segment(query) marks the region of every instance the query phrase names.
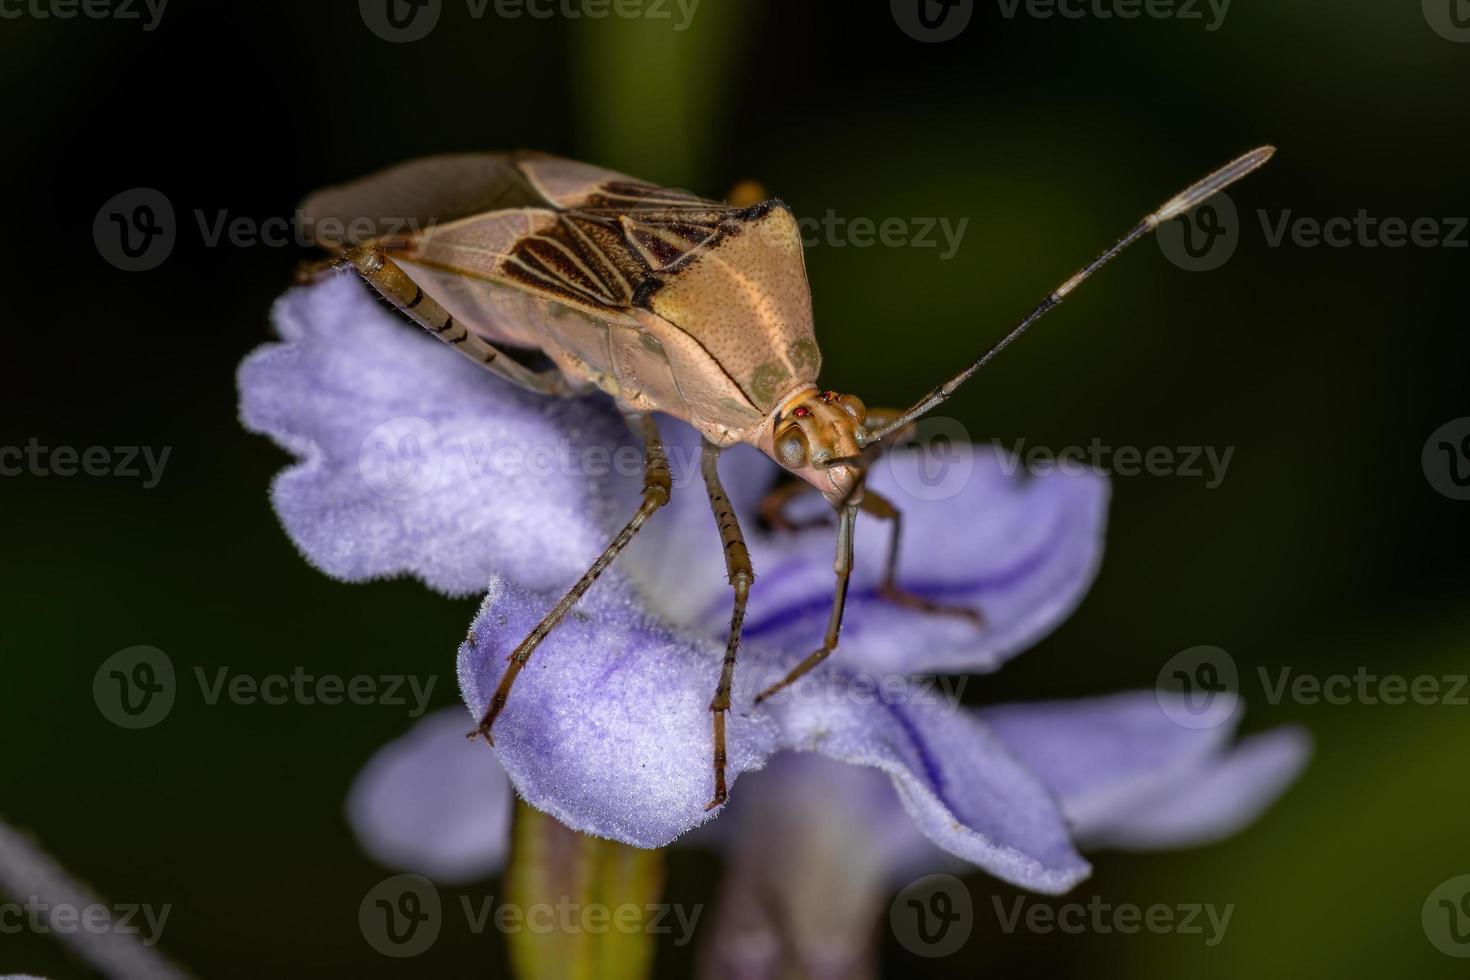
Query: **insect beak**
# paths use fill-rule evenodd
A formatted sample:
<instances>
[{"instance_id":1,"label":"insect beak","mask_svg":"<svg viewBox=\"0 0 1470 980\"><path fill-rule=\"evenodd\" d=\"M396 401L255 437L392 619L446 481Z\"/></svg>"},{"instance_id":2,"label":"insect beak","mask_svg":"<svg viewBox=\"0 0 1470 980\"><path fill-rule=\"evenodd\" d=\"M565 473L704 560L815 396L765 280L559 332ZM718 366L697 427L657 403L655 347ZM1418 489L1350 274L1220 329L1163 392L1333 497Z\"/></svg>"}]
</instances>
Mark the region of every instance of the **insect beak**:
<instances>
[{"instance_id":1,"label":"insect beak","mask_svg":"<svg viewBox=\"0 0 1470 980\"><path fill-rule=\"evenodd\" d=\"M840 467L854 467L861 466L864 462L864 458L861 454L851 456L833 456L817 461L813 461L813 468L820 470L827 470Z\"/></svg>"}]
</instances>

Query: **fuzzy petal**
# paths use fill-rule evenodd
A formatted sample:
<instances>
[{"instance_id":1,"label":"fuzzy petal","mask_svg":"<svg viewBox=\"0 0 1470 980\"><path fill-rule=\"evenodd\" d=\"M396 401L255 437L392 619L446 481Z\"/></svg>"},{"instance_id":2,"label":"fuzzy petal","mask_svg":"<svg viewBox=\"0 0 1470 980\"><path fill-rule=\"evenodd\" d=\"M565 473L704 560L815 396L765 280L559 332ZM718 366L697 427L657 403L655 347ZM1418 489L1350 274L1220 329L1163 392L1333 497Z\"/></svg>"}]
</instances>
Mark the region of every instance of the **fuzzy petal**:
<instances>
[{"instance_id":1,"label":"fuzzy petal","mask_svg":"<svg viewBox=\"0 0 1470 980\"><path fill-rule=\"evenodd\" d=\"M1090 846L1146 850L1195 846L1227 838L1250 825L1286 791L1302 772L1311 754L1311 738L1300 728L1286 726L1246 738L1230 751L1214 758L1198 772L1153 799L1140 800L1136 808L1107 826L1095 828L1088 836Z\"/></svg>"},{"instance_id":2,"label":"fuzzy petal","mask_svg":"<svg viewBox=\"0 0 1470 980\"><path fill-rule=\"evenodd\" d=\"M1173 847L1225 837L1254 820L1300 772L1307 755L1307 740L1295 730L1280 730L1228 747L1234 724L1196 730L1176 724L1151 690L1085 700L1009 705L981 711L981 717L1019 757L1057 794L1077 839L1088 846Z\"/></svg>"},{"instance_id":3,"label":"fuzzy petal","mask_svg":"<svg viewBox=\"0 0 1470 980\"><path fill-rule=\"evenodd\" d=\"M784 745L852 764L871 767L889 775L901 805L922 834L939 847L977 865L998 878L1033 891L1055 894L1067 891L1088 876L1091 868L1072 847L1061 812L1048 791L978 719L954 706L916 700L879 698L871 704L835 682L840 675L830 673L807 679L826 682L833 695L777 704L772 709L782 724Z\"/></svg>"},{"instance_id":4,"label":"fuzzy petal","mask_svg":"<svg viewBox=\"0 0 1470 980\"><path fill-rule=\"evenodd\" d=\"M647 619L640 602L614 574L608 574L539 647L520 676L494 731L496 750L515 787L527 801L577 830L642 847L661 847L712 815L702 809L712 796L710 698L716 686L722 650L714 642L685 637ZM492 585L459 656L460 691L476 717L484 712L504 667L506 656L555 601L555 595L531 593L500 580ZM729 777L760 766L775 748L776 731L769 719L734 711L729 721Z\"/></svg>"},{"instance_id":5,"label":"fuzzy petal","mask_svg":"<svg viewBox=\"0 0 1470 980\"><path fill-rule=\"evenodd\" d=\"M495 729L496 750L521 796L575 829L645 847L660 847L712 816L702 808L711 796L711 740L708 702L719 672L720 643L679 633L648 620L638 597L611 574L584 599L582 614L568 619L539 648L520 677ZM840 761L874 768L889 776L911 820L934 843L1008 881L1040 891L1063 892L1087 875L1089 868L1070 846L1061 814L1047 791L1016 762L985 726L948 703L888 697L852 683L849 675L827 668L757 709L743 690L729 719L729 771L732 800L740 791L736 777L760 766L780 748L814 751ZM491 590L460 654L461 690L473 713L483 711L503 669L505 656L553 601L499 582ZM756 644L741 651L747 688L767 683L788 666L790 658Z\"/></svg>"},{"instance_id":6,"label":"fuzzy petal","mask_svg":"<svg viewBox=\"0 0 1470 980\"><path fill-rule=\"evenodd\" d=\"M310 562L332 576L352 581L410 574L451 595L479 593L493 572L536 589L573 579L604 540L642 466L630 436L605 399L553 399L524 392L478 367L391 312L354 275L344 274L284 294L272 314L282 342L263 346L242 362L238 377L244 426L270 437L300 459L276 478L271 501L290 536ZM622 457L602 456L602 452L628 446Z\"/></svg>"},{"instance_id":7,"label":"fuzzy petal","mask_svg":"<svg viewBox=\"0 0 1470 980\"><path fill-rule=\"evenodd\" d=\"M494 874L503 865L508 851L513 798L509 783L494 753L465 739L474 723L462 709L447 709L420 719L409 732L380 749L357 775L347 800L347 818L364 850L384 865L451 885Z\"/></svg>"}]
</instances>

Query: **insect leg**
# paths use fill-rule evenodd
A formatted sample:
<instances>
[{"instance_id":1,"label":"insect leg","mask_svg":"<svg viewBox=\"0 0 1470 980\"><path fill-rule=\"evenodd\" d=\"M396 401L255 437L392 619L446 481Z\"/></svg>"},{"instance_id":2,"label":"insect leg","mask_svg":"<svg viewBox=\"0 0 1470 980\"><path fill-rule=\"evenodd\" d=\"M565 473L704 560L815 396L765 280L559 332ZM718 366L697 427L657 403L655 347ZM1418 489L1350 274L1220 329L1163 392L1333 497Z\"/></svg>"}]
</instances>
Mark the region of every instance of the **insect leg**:
<instances>
[{"instance_id":1,"label":"insect leg","mask_svg":"<svg viewBox=\"0 0 1470 980\"><path fill-rule=\"evenodd\" d=\"M969 619L979 626L984 624L984 618L979 610L968 607L942 604L904 589L897 584L897 567L902 527L902 514L892 502L868 488L860 504L860 510L891 524L889 547L880 592L882 598L893 603L927 612L954 615Z\"/></svg>"},{"instance_id":2,"label":"insect leg","mask_svg":"<svg viewBox=\"0 0 1470 980\"><path fill-rule=\"evenodd\" d=\"M754 702L758 704L787 687L825 660L837 646L842 623L852 565L854 531L859 504L848 504L839 511L834 569L836 576L836 587L825 639L822 647L810 654L782 679L759 694Z\"/></svg>"},{"instance_id":3,"label":"insect leg","mask_svg":"<svg viewBox=\"0 0 1470 980\"><path fill-rule=\"evenodd\" d=\"M629 413L626 417L631 427L644 441L645 469L642 501L636 513L583 575L509 655L507 665L476 732L491 740L490 731L495 720L504 707L514 681L535 649L575 605L637 533L652 514L669 501L672 485L668 462L657 427L651 417L642 413Z\"/></svg>"},{"instance_id":4,"label":"insect leg","mask_svg":"<svg viewBox=\"0 0 1470 980\"><path fill-rule=\"evenodd\" d=\"M299 263L293 275L293 285L304 285L312 283L339 270L345 261L341 258L335 256L327 258L310 260Z\"/></svg>"},{"instance_id":5,"label":"insect leg","mask_svg":"<svg viewBox=\"0 0 1470 980\"><path fill-rule=\"evenodd\" d=\"M751 559L734 510L721 484L717 467L720 448L706 439L702 448L701 467L712 510L721 536L729 582L734 592L734 602L728 639L719 682L709 708L712 714L714 759L714 797L705 809L713 809L727 800L726 772L726 720L731 704L731 690L737 654L749 591L754 575Z\"/></svg>"},{"instance_id":6,"label":"insect leg","mask_svg":"<svg viewBox=\"0 0 1470 980\"><path fill-rule=\"evenodd\" d=\"M797 497L815 489L811 484L803 480L793 480L775 487L762 498L758 511L761 524L765 527L778 532L789 533L829 524L830 522L825 516L802 521L793 521L786 516L785 511L788 504Z\"/></svg>"},{"instance_id":7,"label":"insect leg","mask_svg":"<svg viewBox=\"0 0 1470 980\"><path fill-rule=\"evenodd\" d=\"M366 281L387 300L412 320L439 339L506 380L536 393L551 395L567 395L569 388L559 370L535 372L518 363L456 321L439 303L429 296L377 245L366 245L350 249L344 253L344 261L353 265Z\"/></svg>"}]
</instances>

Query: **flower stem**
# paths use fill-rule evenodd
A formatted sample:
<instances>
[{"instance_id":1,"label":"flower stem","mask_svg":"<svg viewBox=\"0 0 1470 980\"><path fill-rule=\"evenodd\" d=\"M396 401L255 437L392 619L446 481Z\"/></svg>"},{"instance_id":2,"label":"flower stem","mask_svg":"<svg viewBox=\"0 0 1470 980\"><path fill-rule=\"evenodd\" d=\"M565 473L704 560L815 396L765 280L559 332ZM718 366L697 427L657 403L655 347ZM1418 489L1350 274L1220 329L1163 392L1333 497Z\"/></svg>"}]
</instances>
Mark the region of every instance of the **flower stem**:
<instances>
[{"instance_id":1,"label":"flower stem","mask_svg":"<svg viewBox=\"0 0 1470 980\"><path fill-rule=\"evenodd\" d=\"M519 980L639 980L650 975L654 956L653 936L649 930L663 886L663 852L641 849L576 833L551 817L518 801L513 836L513 851L506 879L507 901L519 914L519 926L507 929L512 965Z\"/></svg>"},{"instance_id":2,"label":"flower stem","mask_svg":"<svg viewBox=\"0 0 1470 980\"><path fill-rule=\"evenodd\" d=\"M187 975L154 948L158 935L137 939L138 928L117 921L113 908L106 905L88 888L73 878L28 835L0 820L0 896L8 895L23 912L29 912L40 931L53 933L102 975L121 978L153 978L157 980L183 980ZM78 928L78 918L85 915L86 928ZM162 909L165 920L171 907L165 904ZM63 913L70 918L66 925L59 922Z\"/></svg>"}]
</instances>

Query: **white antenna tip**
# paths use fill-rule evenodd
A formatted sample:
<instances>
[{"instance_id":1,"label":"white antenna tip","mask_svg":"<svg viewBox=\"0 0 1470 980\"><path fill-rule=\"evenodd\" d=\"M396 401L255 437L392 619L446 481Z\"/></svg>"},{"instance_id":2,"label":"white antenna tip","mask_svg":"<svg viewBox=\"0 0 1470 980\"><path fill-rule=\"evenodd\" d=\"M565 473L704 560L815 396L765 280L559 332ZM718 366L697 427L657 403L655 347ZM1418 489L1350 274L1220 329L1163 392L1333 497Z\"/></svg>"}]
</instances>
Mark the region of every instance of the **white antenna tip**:
<instances>
[{"instance_id":1,"label":"white antenna tip","mask_svg":"<svg viewBox=\"0 0 1470 980\"><path fill-rule=\"evenodd\" d=\"M1151 216L1151 224L1157 224L1179 216L1257 169L1270 160L1277 150L1274 146L1267 145L1258 148L1227 164L1173 198Z\"/></svg>"}]
</instances>

